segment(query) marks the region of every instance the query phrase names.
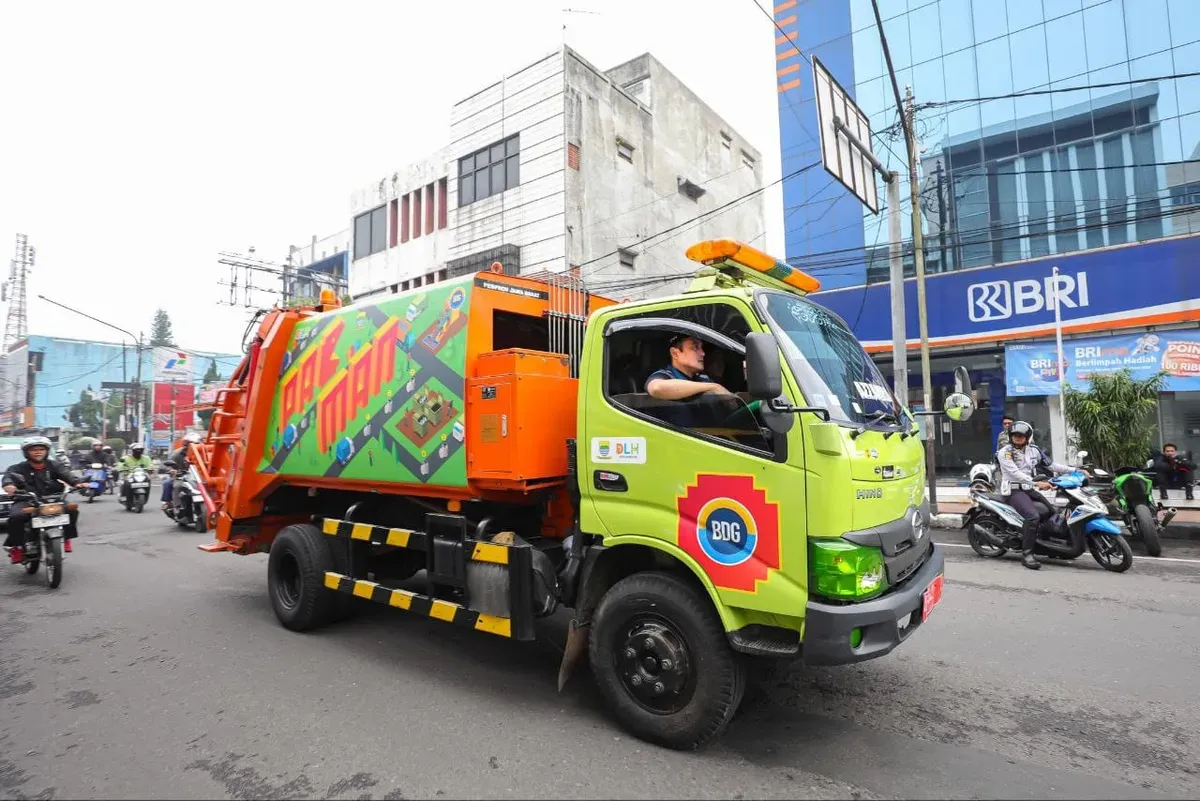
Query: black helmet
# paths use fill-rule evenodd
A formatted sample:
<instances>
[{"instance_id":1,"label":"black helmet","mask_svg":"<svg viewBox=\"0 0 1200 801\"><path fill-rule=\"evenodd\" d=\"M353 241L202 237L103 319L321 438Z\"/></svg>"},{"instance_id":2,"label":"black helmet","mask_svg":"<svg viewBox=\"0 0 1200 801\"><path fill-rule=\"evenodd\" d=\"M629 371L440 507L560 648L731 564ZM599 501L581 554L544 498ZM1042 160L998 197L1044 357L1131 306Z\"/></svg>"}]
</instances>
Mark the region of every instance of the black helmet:
<instances>
[{"instance_id":1,"label":"black helmet","mask_svg":"<svg viewBox=\"0 0 1200 801\"><path fill-rule=\"evenodd\" d=\"M24 439L21 446L22 452L25 457L29 459L29 448L40 446L45 448L48 456L51 449L51 443L49 439L43 436L31 436Z\"/></svg>"},{"instance_id":2,"label":"black helmet","mask_svg":"<svg viewBox=\"0 0 1200 801\"><path fill-rule=\"evenodd\" d=\"M1024 421L1018 421L1013 423L1009 431L1010 436L1023 436L1027 439L1032 438L1033 429L1031 425Z\"/></svg>"}]
</instances>

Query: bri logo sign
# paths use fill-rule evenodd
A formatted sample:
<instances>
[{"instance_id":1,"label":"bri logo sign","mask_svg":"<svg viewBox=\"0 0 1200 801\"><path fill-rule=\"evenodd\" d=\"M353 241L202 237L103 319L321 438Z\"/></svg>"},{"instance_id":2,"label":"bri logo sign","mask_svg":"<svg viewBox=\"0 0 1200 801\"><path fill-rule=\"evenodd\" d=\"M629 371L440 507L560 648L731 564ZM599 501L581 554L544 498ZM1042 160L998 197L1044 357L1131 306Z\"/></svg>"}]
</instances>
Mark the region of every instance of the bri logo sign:
<instances>
[{"instance_id":1,"label":"bri logo sign","mask_svg":"<svg viewBox=\"0 0 1200 801\"><path fill-rule=\"evenodd\" d=\"M971 284L967 288L968 315L971 322L984 322L1010 319L1014 316L1032 314L1046 310L1053 311L1056 297L1064 309L1088 307L1089 301L1087 271L1080 271L1073 274L1059 274L1055 288L1055 278L1051 275L1043 279L1001 280Z\"/></svg>"}]
</instances>

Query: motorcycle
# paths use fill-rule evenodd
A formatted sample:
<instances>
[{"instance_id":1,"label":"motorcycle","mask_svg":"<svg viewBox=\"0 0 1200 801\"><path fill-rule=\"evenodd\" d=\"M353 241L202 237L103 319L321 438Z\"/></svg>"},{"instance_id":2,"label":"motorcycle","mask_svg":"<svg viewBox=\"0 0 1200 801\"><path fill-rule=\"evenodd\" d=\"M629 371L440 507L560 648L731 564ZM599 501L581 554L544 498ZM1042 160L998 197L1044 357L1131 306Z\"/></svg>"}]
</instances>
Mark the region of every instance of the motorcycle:
<instances>
[{"instance_id":1,"label":"motorcycle","mask_svg":"<svg viewBox=\"0 0 1200 801\"><path fill-rule=\"evenodd\" d=\"M60 586L63 574L63 537L70 520L69 513L77 508L75 504L65 502L70 490L55 494L49 494L39 498L35 493L18 490L11 499L31 501L29 521L26 528L26 541L22 565L27 574L34 575L44 562L45 568L44 575L48 588L55 589Z\"/></svg>"},{"instance_id":2,"label":"motorcycle","mask_svg":"<svg viewBox=\"0 0 1200 801\"><path fill-rule=\"evenodd\" d=\"M88 503L93 503L95 498L104 493L107 486L108 476L107 470L104 465L98 462L94 462L87 468L83 472L84 481L88 484L87 488L83 491Z\"/></svg>"},{"instance_id":3,"label":"motorcycle","mask_svg":"<svg viewBox=\"0 0 1200 801\"><path fill-rule=\"evenodd\" d=\"M1087 480L1082 472L1077 471L1048 479L1058 497L1065 498L1067 504L1040 528L1034 554L1072 561L1088 550L1099 565L1112 572L1123 572L1133 565L1132 549L1116 524L1107 518L1108 508L1094 490L1086 487ZM1024 519L996 493L971 490L972 507L963 520L970 545L977 554L986 558L1001 557L1010 550L1021 551Z\"/></svg>"},{"instance_id":4,"label":"motorcycle","mask_svg":"<svg viewBox=\"0 0 1200 801\"><path fill-rule=\"evenodd\" d=\"M1118 468L1112 487L1113 500L1131 534L1142 538L1145 543L1147 554L1153 557L1160 556L1162 550L1160 534L1177 514L1176 508L1167 508L1153 500L1154 476L1148 469L1152 462L1144 469L1125 467ZM1159 519L1160 512L1164 513Z\"/></svg>"},{"instance_id":5,"label":"motorcycle","mask_svg":"<svg viewBox=\"0 0 1200 801\"><path fill-rule=\"evenodd\" d=\"M150 487L150 479L144 468L136 467L122 482L121 495L125 508L129 511L142 512L149 495Z\"/></svg>"},{"instance_id":6,"label":"motorcycle","mask_svg":"<svg viewBox=\"0 0 1200 801\"><path fill-rule=\"evenodd\" d=\"M173 498L164 510L165 514L176 522L180 528L194 527L198 533L205 533L208 529L208 520L207 509L203 496L198 489L199 479L193 467L189 466L186 473L173 472L174 479L179 489L178 496L178 505Z\"/></svg>"}]
</instances>

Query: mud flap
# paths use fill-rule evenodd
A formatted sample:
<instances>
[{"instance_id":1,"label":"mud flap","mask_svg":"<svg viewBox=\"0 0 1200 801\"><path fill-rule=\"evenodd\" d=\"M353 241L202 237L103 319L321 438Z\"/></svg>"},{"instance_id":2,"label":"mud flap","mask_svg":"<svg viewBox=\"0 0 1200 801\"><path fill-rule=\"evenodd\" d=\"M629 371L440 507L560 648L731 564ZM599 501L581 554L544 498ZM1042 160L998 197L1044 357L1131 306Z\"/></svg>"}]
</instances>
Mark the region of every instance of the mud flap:
<instances>
[{"instance_id":1,"label":"mud flap","mask_svg":"<svg viewBox=\"0 0 1200 801\"><path fill-rule=\"evenodd\" d=\"M567 681L581 658L586 653L590 631L590 624L578 624L576 620L572 618L568 632L562 660L558 676L558 691L561 693Z\"/></svg>"}]
</instances>

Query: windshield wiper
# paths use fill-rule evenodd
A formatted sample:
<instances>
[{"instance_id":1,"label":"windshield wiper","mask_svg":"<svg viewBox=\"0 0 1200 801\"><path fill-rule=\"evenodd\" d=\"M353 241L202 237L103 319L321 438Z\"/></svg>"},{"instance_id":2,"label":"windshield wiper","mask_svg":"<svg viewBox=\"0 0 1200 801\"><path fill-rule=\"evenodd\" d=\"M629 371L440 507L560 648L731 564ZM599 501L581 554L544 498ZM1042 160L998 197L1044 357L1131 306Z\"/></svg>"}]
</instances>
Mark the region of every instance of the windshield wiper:
<instances>
[{"instance_id":1,"label":"windshield wiper","mask_svg":"<svg viewBox=\"0 0 1200 801\"><path fill-rule=\"evenodd\" d=\"M869 423L888 422L892 423L898 427L901 427L901 421L898 416L891 412L881 410L872 413L866 416ZM895 431L883 431L883 436L885 440L895 433Z\"/></svg>"}]
</instances>

